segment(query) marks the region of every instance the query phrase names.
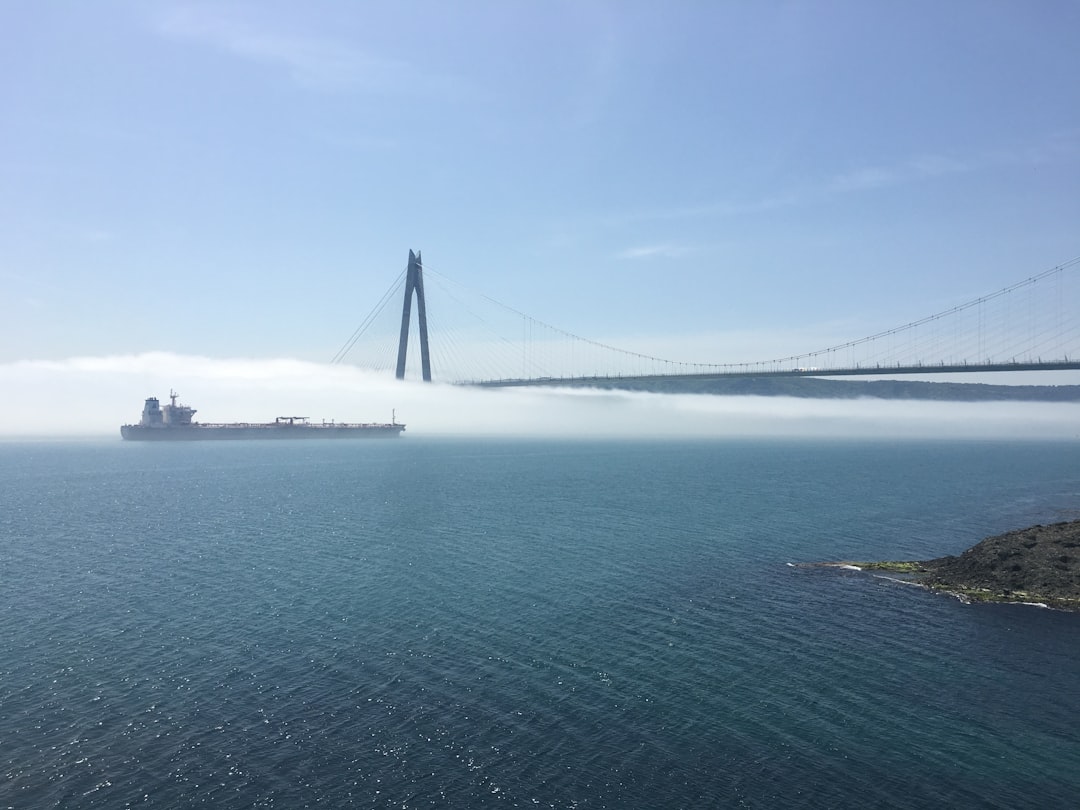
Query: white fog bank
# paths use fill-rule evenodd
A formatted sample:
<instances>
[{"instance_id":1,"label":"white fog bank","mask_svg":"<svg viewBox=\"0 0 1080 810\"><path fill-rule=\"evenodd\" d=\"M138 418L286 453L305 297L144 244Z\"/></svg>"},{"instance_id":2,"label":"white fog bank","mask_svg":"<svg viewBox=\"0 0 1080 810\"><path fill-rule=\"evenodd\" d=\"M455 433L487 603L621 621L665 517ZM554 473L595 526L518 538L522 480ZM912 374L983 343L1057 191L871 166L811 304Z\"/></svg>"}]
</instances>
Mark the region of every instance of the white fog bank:
<instances>
[{"instance_id":1,"label":"white fog bank","mask_svg":"<svg viewBox=\"0 0 1080 810\"><path fill-rule=\"evenodd\" d=\"M408 426L405 436L524 436L576 438L749 437L1080 439L1080 403L991 402L973 403L883 400L815 400L780 397L737 397L568 389L474 389L396 380L345 366L331 366L286 359L218 359L162 353L125 356L71 358L64 361L25 361L0 365L0 393L5 411L0 436L119 436L119 425L138 421L145 397L156 396L166 402L171 387L180 393L180 401L198 409L197 422L271 421L278 416L307 416L314 421L389 422L392 415Z\"/></svg>"}]
</instances>

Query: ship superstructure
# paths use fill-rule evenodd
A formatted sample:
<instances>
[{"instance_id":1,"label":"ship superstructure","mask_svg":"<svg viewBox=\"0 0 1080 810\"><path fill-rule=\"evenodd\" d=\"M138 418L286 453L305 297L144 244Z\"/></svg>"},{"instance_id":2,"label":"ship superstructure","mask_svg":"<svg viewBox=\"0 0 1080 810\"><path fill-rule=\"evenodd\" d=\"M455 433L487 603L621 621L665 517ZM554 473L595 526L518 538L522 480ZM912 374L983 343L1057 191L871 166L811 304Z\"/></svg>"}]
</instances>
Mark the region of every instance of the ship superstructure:
<instances>
[{"instance_id":1,"label":"ship superstructure","mask_svg":"<svg viewBox=\"0 0 1080 810\"><path fill-rule=\"evenodd\" d=\"M150 428L156 428L191 425L196 409L177 403L178 394L170 389L170 403L162 408L157 397L150 397L145 400L143 411L139 426Z\"/></svg>"},{"instance_id":2,"label":"ship superstructure","mask_svg":"<svg viewBox=\"0 0 1080 810\"><path fill-rule=\"evenodd\" d=\"M150 397L145 400L140 423L121 426L121 437L126 440L183 440L321 438L369 438L398 437L405 429L405 425L396 422L396 416L392 416L392 423L343 423L334 421L313 423L305 416L280 416L272 422L258 423L200 423L192 420L197 410L178 402L178 394L170 389L170 403L162 407L158 398Z\"/></svg>"}]
</instances>

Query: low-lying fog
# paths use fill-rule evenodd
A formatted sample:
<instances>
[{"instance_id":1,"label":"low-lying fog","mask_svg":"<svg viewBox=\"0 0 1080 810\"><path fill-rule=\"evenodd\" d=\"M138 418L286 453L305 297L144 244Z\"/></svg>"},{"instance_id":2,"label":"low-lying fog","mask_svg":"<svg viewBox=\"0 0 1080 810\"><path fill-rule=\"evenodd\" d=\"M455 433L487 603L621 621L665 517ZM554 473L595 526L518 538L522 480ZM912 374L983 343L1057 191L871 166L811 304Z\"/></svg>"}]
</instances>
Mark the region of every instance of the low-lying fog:
<instances>
[{"instance_id":1,"label":"low-lying fog","mask_svg":"<svg viewBox=\"0 0 1080 810\"><path fill-rule=\"evenodd\" d=\"M842 400L655 394L575 389L477 389L399 381L346 366L330 366L287 359L216 359L160 353L0 364L0 394L4 406L0 436L119 436L119 425L139 421L144 398L155 396L167 403L170 387L180 393L180 401L197 409L197 422L271 421L278 416L307 416L313 421L390 422L392 413L409 428L404 436L528 436L577 438L712 437L1005 438L1080 439L1080 403L964 403L865 399Z\"/></svg>"}]
</instances>

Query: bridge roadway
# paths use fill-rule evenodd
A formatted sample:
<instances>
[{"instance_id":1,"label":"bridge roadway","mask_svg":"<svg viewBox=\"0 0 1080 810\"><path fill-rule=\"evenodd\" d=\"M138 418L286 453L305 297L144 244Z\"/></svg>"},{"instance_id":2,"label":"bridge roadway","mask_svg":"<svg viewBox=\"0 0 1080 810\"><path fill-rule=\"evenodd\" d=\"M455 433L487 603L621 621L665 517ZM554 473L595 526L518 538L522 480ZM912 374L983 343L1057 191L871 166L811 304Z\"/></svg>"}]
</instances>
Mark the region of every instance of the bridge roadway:
<instances>
[{"instance_id":1,"label":"bridge roadway","mask_svg":"<svg viewBox=\"0 0 1080 810\"><path fill-rule=\"evenodd\" d=\"M615 382L658 381L663 380L702 380L756 377L801 377L882 376L924 374L1080 370L1080 361L1065 360L1049 362L1011 362L1007 363L916 365L906 366L858 366L851 368L802 368L767 370L748 370L678 374L596 376L519 378L477 381L464 381L455 384L466 386L487 387L565 386L585 386Z\"/></svg>"}]
</instances>

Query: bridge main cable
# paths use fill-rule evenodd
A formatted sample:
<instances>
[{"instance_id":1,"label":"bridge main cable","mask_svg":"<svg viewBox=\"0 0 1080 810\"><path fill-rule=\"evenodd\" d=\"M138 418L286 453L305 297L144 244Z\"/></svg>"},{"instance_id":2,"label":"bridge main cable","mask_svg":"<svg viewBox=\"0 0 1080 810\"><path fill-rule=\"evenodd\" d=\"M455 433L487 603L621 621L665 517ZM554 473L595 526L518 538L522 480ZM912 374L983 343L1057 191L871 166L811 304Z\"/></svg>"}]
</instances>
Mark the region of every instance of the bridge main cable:
<instances>
[{"instance_id":1,"label":"bridge main cable","mask_svg":"<svg viewBox=\"0 0 1080 810\"><path fill-rule=\"evenodd\" d=\"M692 367L707 371L684 376L702 377L710 374L740 376L787 374L829 376L830 371L836 375L882 373L941 373L947 371L965 372L975 369L991 371L1046 369L1051 370L1074 369L1080 366L1066 357L1061 362L990 362L977 364L957 363L919 364L854 368L802 368L802 363L822 356L826 356L899 334L982 305L1080 265L1079 256L989 294L972 299L961 304L914 321L860 338L818 350L767 360L737 363L700 363L677 361L623 349L583 337L541 321L482 293L476 293L486 300L520 317L570 339L613 352L671 366ZM544 381L550 383L560 380L608 379L625 375L555 378ZM516 380L488 381L476 384L527 384L526 378ZM638 379L681 376L655 374L651 375L626 375ZM451 281L448 277L438 274L444 280ZM780 368L792 365L796 368Z\"/></svg>"},{"instance_id":2,"label":"bridge main cable","mask_svg":"<svg viewBox=\"0 0 1080 810\"><path fill-rule=\"evenodd\" d=\"M530 324L539 326L561 336L608 351L643 360L675 366L693 365L714 368L724 367L714 364L704 364L686 363L658 357L617 347L584 337L547 323L478 291L470 291L476 295L494 305L521 318ZM445 281L467 289L464 285L433 269L425 264L425 270Z\"/></svg>"}]
</instances>

